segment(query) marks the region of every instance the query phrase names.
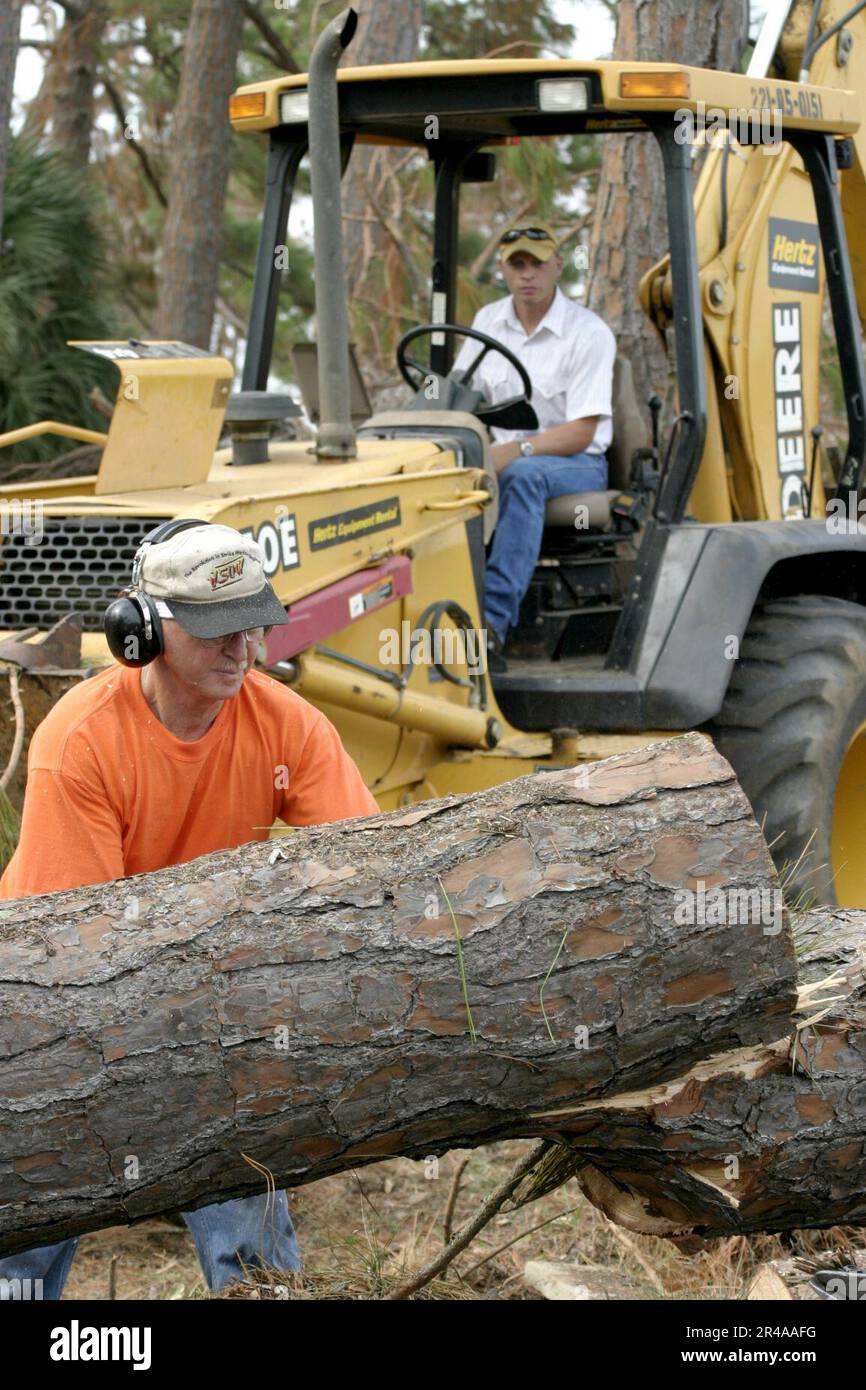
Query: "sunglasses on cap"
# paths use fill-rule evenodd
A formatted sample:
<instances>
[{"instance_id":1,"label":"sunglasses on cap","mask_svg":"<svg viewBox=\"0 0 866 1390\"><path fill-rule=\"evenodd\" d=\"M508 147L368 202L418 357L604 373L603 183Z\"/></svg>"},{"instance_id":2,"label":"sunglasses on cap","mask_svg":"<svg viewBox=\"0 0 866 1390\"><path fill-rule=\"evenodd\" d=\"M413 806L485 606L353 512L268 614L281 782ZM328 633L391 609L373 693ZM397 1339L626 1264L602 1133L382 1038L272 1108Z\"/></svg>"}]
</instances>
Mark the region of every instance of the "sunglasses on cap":
<instances>
[{"instance_id":1,"label":"sunglasses on cap","mask_svg":"<svg viewBox=\"0 0 866 1390\"><path fill-rule=\"evenodd\" d=\"M504 234L500 240L500 245L504 245L512 243L517 240L524 237L535 240L544 240L556 243L550 232L540 228L532 227L513 229Z\"/></svg>"}]
</instances>

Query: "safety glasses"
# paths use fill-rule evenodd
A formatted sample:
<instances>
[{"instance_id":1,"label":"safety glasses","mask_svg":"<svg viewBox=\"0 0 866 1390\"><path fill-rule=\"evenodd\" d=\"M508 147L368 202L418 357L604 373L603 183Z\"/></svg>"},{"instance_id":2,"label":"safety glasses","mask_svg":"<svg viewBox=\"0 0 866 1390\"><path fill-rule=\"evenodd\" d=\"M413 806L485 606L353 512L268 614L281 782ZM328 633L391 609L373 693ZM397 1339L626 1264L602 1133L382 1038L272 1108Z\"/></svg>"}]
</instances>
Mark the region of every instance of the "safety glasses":
<instances>
[{"instance_id":1,"label":"safety glasses","mask_svg":"<svg viewBox=\"0 0 866 1390\"><path fill-rule=\"evenodd\" d=\"M204 646L216 649L222 647L239 633L235 632L212 638L199 638L195 639ZM269 627L259 627L240 631L247 642L261 642L273 628Z\"/></svg>"}]
</instances>

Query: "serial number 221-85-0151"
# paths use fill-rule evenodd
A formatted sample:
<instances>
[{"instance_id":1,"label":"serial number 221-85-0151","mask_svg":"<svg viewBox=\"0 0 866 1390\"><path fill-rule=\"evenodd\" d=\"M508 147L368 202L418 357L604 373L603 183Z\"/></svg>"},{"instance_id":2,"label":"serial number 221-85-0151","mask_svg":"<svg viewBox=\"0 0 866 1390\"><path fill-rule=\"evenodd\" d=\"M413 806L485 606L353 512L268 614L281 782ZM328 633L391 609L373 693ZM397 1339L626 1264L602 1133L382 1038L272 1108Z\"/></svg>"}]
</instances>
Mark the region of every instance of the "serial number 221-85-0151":
<instances>
[{"instance_id":1,"label":"serial number 221-85-0151","mask_svg":"<svg viewBox=\"0 0 866 1390\"><path fill-rule=\"evenodd\" d=\"M794 92L787 88L763 85L751 87L751 106L756 109L769 108L791 116L796 113L803 118L823 119L823 105L821 93L804 89Z\"/></svg>"}]
</instances>

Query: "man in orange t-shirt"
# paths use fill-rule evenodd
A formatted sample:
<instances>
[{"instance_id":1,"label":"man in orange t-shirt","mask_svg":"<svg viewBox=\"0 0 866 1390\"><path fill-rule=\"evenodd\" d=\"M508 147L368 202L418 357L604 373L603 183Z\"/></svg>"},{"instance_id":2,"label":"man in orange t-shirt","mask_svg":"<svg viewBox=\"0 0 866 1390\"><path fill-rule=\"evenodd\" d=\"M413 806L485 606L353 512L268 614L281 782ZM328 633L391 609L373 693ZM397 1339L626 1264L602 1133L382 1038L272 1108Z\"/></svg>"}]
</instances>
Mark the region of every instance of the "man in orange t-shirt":
<instances>
[{"instance_id":1,"label":"man in orange t-shirt","mask_svg":"<svg viewBox=\"0 0 866 1390\"><path fill-rule=\"evenodd\" d=\"M209 853L264 839L277 816L290 825L312 825L376 813L379 809L329 719L295 692L251 666L267 628L287 621L286 611L265 577L262 550L251 538L220 524L174 521L148 534L135 558L131 595L115 601L105 618L109 644L120 662L64 694L35 731L29 750L27 784L19 844L0 882L0 898L11 899L113 880L186 862ZM218 1203L184 1214L212 1292L243 1276L241 1261L297 1270L300 1258L284 1191L267 1211L267 1194ZM43 1298L59 1298L78 1243L74 1238L0 1260L0 1279L41 1279Z\"/></svg>"}]
</instances>

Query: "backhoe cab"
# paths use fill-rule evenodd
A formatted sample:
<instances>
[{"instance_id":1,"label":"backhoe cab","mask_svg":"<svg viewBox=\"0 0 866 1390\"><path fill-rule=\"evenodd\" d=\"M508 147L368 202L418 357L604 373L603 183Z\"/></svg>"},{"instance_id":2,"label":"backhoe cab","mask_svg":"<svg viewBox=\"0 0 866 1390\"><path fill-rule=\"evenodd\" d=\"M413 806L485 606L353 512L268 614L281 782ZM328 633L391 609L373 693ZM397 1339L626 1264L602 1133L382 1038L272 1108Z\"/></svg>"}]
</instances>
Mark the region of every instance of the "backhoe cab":
<instances>
[{"instance_id":1,"label":"backhoe cab","mask_svg":"<svg viewBox=\"0 0 866 1390\"><path fill-rule=\"evenodd\" d=\"M859 101L851 92L671 65L531 60L437 63L335 70L355 23L347 10L320 40L332 66L243 88L231 99L235 127L268 133L269 171L243 388L265 391L269 374L279 278L275 248L285 234L295 172L312 143L314 214L334 255L335 191L327 185L328 205L317 207L315 174L326 158L345 171L355 143L396 143L424 150L435 169L430 321L403 336L397 364L417 393L410 409L367 420L358 438L448 437L476 467L485 467L486 431L475 422L498 423L487 404L448 373L457 341L457 238L461 188L495 177L495 147L515 138L634 131L658 141L663 161L670 255L645 281L645 306L660 327L672 331L678 393L677 415L660 447L647 406L635 401L628 359L617 358L609 492L560 498L549 504L542 561L509 644L509 671L495 681L499 705L521 729L544 729L563 722L608 729L683 728L711 719L720 709L731 673L724 638L742 635L768 574L798 556L820 570L847 548L826 530L822 473L809 477L808 423L818 421L817 368L805 382L800 370L810 332L817 336L825 264L831 266L830 296L849 419L849 439L837 491L846 508L860 488L866 450L862 401L866 398L856 305L839 192L839 171L859 127ZM717 387L722 354L714 351L714 336L726 334L751 295L766 311L759 341L752 332L753 363L740 370L748 408L773 423L767 395L775 389L792 438L720 440L724 400ZM709 246L706 209L696 215L692 149L683 132L711 123L721 146L708 155L708 174L727 180L727 245ZM774 275L774 258L786 259L791 221L762 214L764 222L747 227L738 198L754 197L771 172L778 212L798 212L810 264L803 279ZM346 338L341 262L318 274L318 344ZM531 388L506 412L508 427L532 427ZM406 367L406 350L416 337L430 337L429 366ZM747 175L720 126L729 127L753 158ZM801 520L820 517L816 525L765 526L766 522ZM749 524L736 536L728 525L736 516ZM332 120L319 120L319 103L329 101ZM716 264L737 254L737 270ZM741 406L738 424L754 429Z\"/></svg>"},{"instance_id":2,"label":"backhoe cab","mask_svg":"<svg viewBox=\"0 0 866 1390\"><path fill-rule=\"evenodd\" d=\"M866 82L866 42L856 19L856 41L842 48L808 38L810 4L773 5L748 76L668 64L527 60L434 62L338 69L357 22L348 9L319 36L308 73L245 86L230 99L233 126L268 139L266 189L241 391L227 399L226 364L171 345L96 346L102 352L124 351L117 404L97 477L14 489L43 502L51 557L10 537L0 549L0 621L10 629L53 623L73 603L85 625L85 657L103 659L101 615L143 531L165 516L198 515L251 531L265 548L269 576L291 619L268 638L266 664L332 717L383 808L482 787L540 768L608 755L696 726L708 730L734 765L780 861L792 861L818 897L865 906L866 662L866 538L856 522L866 454L866 393L857 306L866 307L859 88ZM675 415L660 432L659 410L635 399L629 358L616 357L609 490L550 502L540 559L507 648L508 670L492 680L472 658L483 616L485 552L495 528L497 479L490 462L488 424L533 429L532 387L495 409L450 369L458 339L457 237L462 189L496 178L495 149L509 140L577 134L636 132L661 149L670 254L644 278L642 302L674 354L677 391ZM416 392L409 408L369 416L349 344L340 225L340 181L357 143L414 146L432 161L434 218L428 321L404 335L399 368ZM270 425L294 413L292 401L268 392L284 243L297 169L309 154L314 208L317 362L306 346L295 355L309 413L319 422L315 445L269 441ZM830 497L809 440L820 423L819 361L826 285L849 427ZM65 543L98 532L111 550L111 564L74 588ZM686 130L710 114L717 125L696 187ZM162 444L135 468L136 441L157 428ZM210 455L223 410L233 442ZM202 428L190 438L191 382ZM137 399L123 394L130 373L140 384ZM429 338L429 364L416 355Z\"/></svg>"}]
</instances>

